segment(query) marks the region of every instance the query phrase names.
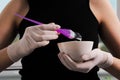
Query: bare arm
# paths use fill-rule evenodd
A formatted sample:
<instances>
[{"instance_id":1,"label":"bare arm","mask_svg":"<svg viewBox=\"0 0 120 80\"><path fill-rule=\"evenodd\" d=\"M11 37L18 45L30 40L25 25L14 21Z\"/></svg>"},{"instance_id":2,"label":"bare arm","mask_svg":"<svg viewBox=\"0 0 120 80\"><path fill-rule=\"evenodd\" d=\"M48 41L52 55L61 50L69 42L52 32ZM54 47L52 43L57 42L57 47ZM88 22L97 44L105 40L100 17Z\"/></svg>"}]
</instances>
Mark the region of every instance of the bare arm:
<instances>
[{"instance_id":1,"label":"bare arm","mask_svg":"<svg viewBox=\"0 0 120 80\"><path fill-rule=\"evenodd\" d=\"M107 71L119 79L120 79L120 65L119 67L120 63L120 58L119 60L120 56L120 22L116 14L112 8L111 3L110 5L109 0L92 0L90 1L94 2L94 6L95 10L99 10L95 12L98 12L99 13L101 26L99 28L99 33L101 38L107 47L113 55L113 56L117 57L112 60L114 61L113 65L108 68L104 69Z\"/></svg>"},{"instance_id":2,"label":"bare arm","mask_svg":"<svg viewBox=\"0 0 120 80\"><path fill-rule=\"evenodd\" d=\"M19 13L20 14L25 15L28 9L29 8L25 5L28 3L24 2L27 0L11 0L9 4L8 4L0 15L0 47L1 49L9 45L14 39L17 34L17 29L21 20L20 18L15 17L15 13Z\"/></svg>"},{"instance_id":3,"label":"bare arm","mask_svg":"<svg viewBox=\"0 0 120 80\"><path fill-rule=\"evenodd\" d=\"M110 51L115 57L120 58L120 22L117 15L116 14L112 8L111 3L110 5L109 0L104 0L100 1L101 3L100 9L99 9L101 12L101 25L99 29L100 36L104 43Z\"/></svg>"},{"instance_id":4,"label":"bare arm","mask_svg":"<svg viewBox=\"0 0 120 80\"><path fill-rule=\"evenodd\" d=\"M0 51L0 72L12 64L13 64L13 63L8 56L6 48L1 50Z\"/></svg>"},{"instance_id":5,"label":"bare arm","mask_svg":"<svg viewBox=\"0 0 120 80\"><path fill-rule=\"evenodd\" d=\"M7 51L5 47L7 47L14 39L17 34L17 29L21 20L21 19L16 18L14 15L15 13L19 13L20 14L25 15L28 9L28 5L27 7L26 3L27 5L26 0L11 0L10 2L5 8L0 15L0 50L1 48L0 53L0 71L11 65L13 63L9 58L7 54Z\"/></svg>"},{"instance_id":6,"label":"bare arm","mask_svg":"<svg viewBox=\"0 0 120 80\"><path fill-rule=\"evenodd\" d=\"M105 70L114 76L118 79L120 79L120 59L114 57L113 59L113 63L110 67L106 68L105 69Z\"/></svg>"}]
</instances>

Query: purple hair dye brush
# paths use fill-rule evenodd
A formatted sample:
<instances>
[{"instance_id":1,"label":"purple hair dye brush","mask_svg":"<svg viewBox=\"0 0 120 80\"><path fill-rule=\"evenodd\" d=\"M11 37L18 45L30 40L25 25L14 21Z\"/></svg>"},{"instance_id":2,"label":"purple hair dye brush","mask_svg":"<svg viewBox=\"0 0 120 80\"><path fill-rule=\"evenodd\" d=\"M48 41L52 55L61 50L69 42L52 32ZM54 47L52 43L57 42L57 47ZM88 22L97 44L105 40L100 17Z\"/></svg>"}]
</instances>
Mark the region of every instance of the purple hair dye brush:
<instances>
[{"instance_id":1,"label":"purple hair dye brush","mask_svg":"<svg viewBox=\"0 0 120 80\"><path fill-rule=\"evenodd\" d=\"M70 29L60 29L56 30L56 31L61 34L70 39L73 39L82 40L82 36L78 33L74 32ZM14 14L17 16L25 20L29 21L38 25L44 24L43 23L29 18L23 16L19 14Z\"/></svg>"},{"instance_id":2,"label":"purple hair dye brush","mask_svg":"<svg viewBox=\"0 0 120 80\"><path fill-rule=\"evenodd\" d=\"M62 34L68 38L71 39L76 39L81 41L82 39L82 37L79 33L75 32L74 32L70 29L59 29L56 31Z\"/></svg>"}]
</instances>

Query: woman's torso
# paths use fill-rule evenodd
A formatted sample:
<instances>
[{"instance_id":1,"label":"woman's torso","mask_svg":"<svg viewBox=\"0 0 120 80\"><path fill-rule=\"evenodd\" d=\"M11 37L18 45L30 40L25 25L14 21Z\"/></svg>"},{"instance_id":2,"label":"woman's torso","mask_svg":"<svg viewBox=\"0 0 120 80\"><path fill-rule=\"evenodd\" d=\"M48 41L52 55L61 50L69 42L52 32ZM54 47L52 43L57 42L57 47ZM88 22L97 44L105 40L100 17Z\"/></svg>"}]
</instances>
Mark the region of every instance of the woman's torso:
<instances>
[{"instance_id":1,"label":"woman's torso","mask_svg":"<svg viewBox=\"0 0 120 80\"><path fill-rule=\"evenodd\" d=\"M47 0L35 0L37 1L28 0L30 7L30 9L26 17L28 17L39 21L45 23L55 22L55 23L60 25L63 28L68 28L73 30L74 31L79 32L82 36L84 41L94 41L94 44L93 49L98 47L98 28L99 24L96 18L90 9L89 4L89 0L74 0L76 1L70 0ZM61 34L57 40L52 40L49 45L45 46L46 47L37 48L33 53L28 56L24 57L22 60L23 69L19 71L22 76L23 80L26 79L26 80L30 78L43 79L57 79L68 80L66 79L73 80L89 80L87 79L95 80L99 80L97 76L97 74L98 68L96 67L93 69L88 73L83 73L71 71L64 67L59 60L57 56L57 55L59 52L57 45L58 42L71 41L62 35ZM27 21L23 20L20 25L19 29L20 37L22 37L27 26L36 25L32 23ZM44 77L45 76L47 77ZM58 78L55 78L56 77Z\"/></svg>"}]
</instances>

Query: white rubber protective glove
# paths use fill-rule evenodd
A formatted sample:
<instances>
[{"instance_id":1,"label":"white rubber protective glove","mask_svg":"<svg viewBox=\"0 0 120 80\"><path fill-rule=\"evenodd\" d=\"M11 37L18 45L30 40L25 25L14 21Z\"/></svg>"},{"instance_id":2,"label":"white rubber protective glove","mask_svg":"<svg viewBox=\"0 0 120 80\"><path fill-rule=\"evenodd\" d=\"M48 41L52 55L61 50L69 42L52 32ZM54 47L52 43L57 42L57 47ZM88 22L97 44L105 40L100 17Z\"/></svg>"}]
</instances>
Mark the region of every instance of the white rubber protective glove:
<instances>
[{"instance_id":1,"label":"white rubber protective glove","mask_svg":"<svg viewBox=\"0 0 120 80\"><path fill-rule=\"evenodd\" d=\"M83 61L84 62L76 62L72 60L69 56L70 55L68 55L64 53L59 53L58 56L63 65L70 70L75 71L86 73L88 73L93 67L97 66L101 68L105 68L111 66L113 62L113 57L110 53L102 51L99 49L95 49L93 50L88 54L86 54L81 57Z\"/></svg>"},{"instance_id":2,"label":"white rubber protective glove","mask_svg":"<svg viewBox=\"0 0 120 80\"><path fill-rule=\"evenodd\" d=\"M56 30L60 28L60 26L53 23L49 23L51 24L45 24L33 26L26 28L25 32L22 38L18 41L14 43L13 43L7 47L7 52L10 59L14 62L18 61L19 59L30 54L33 50L39 47L44 46L48 44L49 44L49 40L53 40L58 38L58 34Z\"/></svg>"}]
</instances>

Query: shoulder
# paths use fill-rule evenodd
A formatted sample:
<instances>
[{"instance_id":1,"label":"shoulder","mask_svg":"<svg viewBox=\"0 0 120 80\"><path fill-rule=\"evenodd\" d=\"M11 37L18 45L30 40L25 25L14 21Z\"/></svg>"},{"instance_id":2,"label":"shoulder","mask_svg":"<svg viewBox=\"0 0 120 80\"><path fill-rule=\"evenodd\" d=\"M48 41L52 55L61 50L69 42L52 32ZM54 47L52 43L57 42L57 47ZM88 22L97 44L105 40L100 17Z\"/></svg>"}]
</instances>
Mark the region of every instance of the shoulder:
<instances>
[{"instance_id":1,"label":"shoulder","mask_svg":"<svg viewBox=\"0 0 120 80\"><path fill-rule=\"evenodd\" d=\"M16 7L19 11L19 8L23 8L23 7L27 6L27 0L10 0L9 4L7 5L12 6L16 9Z\"/></svg>"},{"instance_id":2,"label":"shoulder","mask_svg":"<svg viewBox=\"0 0 120 80\"><path fill-rule=\"evenodd\" d=\"M9 19L13 19L10 21L17 22L15 24L19 25L22 20L22 19L14 16L14 14L18 13L22 15L26 15L29 10L29 6L27 0L11 0L6 7L3 13L6 13L2 15L4 15L9 13Z\"/></svg>"},{"instance_id":3,"label":"shoulder","mask_svg":"<svg viewBox=\"0 0 120 80\"><path fill-rule=\"evenodd\" d=\"M91 5L94 6L95 9L99 11L104 11L101 13L106 12L107 9L107 11L112 10L112 6L110 2L110 0L90 0Z\"/></svg>"},{"instance_id":4,"label":"shoulder","mask_svg":"<svg viewBox=\"0 0 120 80\"><path fill-rule=\"evenodd\" d=\"M104 5L110 2L110 0L90 0L91 3L97 6Z\"/></svg>"},{"instance_id":5,"label":"shoulder","mask_svg":"<svg viewBox=\"0 0 120 80\"><path fill-rule=\"evenodd\" d=\"M110 0L90 0L90 3L95 12L97 13L102 23L102 19L108 16L107 12L108 13L114 13L114 11L110 2Z\"/></svg>"}]
</instances>

